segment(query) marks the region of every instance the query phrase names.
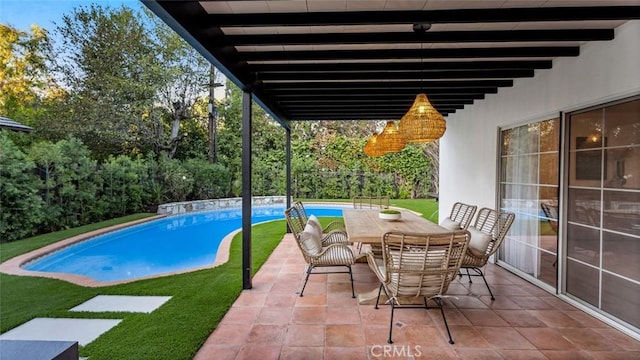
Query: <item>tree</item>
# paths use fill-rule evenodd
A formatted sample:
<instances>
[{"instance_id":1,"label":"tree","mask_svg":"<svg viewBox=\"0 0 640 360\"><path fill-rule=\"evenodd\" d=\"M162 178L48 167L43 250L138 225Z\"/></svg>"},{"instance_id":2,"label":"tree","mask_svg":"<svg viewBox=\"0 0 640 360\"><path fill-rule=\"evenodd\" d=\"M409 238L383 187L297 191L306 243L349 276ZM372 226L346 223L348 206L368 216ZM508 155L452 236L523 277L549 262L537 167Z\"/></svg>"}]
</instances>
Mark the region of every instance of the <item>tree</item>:
<instances>
[{"instance_id":1,"label":"tree","mask_svg":"<svg viewBox=\"0 0 640 360\"><path fill-rule=\"evenodd\" d=\"M187 137L190 133L180 130L184 121L194 122L202 125L206 124L208 115L205 101L197 102L207 96L208 90L210 64L194 49L160 19L147 10L147 17L152 25L152 38L155 42L155 49L158 59L158 65L164 69L162 81L159 85L158 94L158 102L163 111L157 111L151 112L152 122L152 131L147 135L152 139L156 150L167 151L169 157L173 157L181 140ZM164 117L168 118L170 126L164 126ZM202 148L200 152L204 152L207 148Z\"/></svg>"},{"instance_id":2,"label":"tree","mask_svg":"<svg viewBox=\"0 0 640 360\"><path fill-rule=\"evenodd\" d=\"M48 57L51 52L51 44L47 31L37 26L32 26L31 33L24 32L0 23L0 114L34 126L42 109L39 105L48 98L58 96L60 91L50 76L48 65Z\"/></svg>"}]
</instances>

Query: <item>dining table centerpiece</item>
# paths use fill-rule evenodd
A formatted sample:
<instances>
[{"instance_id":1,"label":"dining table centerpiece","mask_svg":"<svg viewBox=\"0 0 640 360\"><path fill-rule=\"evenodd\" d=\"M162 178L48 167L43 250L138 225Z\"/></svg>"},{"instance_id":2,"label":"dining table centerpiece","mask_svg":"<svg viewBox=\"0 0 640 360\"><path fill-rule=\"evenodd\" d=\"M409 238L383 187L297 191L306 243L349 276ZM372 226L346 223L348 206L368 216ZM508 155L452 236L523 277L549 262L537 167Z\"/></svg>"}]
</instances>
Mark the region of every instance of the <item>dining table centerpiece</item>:
<instances>
[{"instance_id":1,"label":"dining table centerpiece","mask_svg":"<svg viewBox=\"0 0 640 360\"><path fill-rule=\"evenodd\" d=\"M397 210L389 209L383 209L385 210L380 210L379 214L379 218L388 221L396 221L400 219L401 219L401 212Z\"/></svg>"}]
</instances>

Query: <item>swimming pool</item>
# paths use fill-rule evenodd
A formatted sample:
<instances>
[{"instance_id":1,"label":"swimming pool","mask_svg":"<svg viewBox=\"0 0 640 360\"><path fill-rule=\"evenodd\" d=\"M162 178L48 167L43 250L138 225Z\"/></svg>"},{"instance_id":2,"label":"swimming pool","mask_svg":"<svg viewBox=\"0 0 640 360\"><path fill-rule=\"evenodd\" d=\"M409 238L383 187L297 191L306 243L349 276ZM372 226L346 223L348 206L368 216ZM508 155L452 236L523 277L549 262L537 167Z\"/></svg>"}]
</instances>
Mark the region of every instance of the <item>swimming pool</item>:
<instances>
[{"instance_id":1,"label":"swimming pool","mask_svg":"<svg viewBox=\"0 0 640 360\"><path fill-rule=\"evenodd\" d=\"M242 227L242 209L225 209L167 217L104 234L72 245L37 259L22 266L26 270L43 272L64 273L79 275L103 282L129 280L205 267L214 263L220 243L226 235ZM252 224L284 218L284 207L253 207ZM341 216L344 206L320 205L304 205L308 213L318 216Z\"/></svg>"}]
</instances>

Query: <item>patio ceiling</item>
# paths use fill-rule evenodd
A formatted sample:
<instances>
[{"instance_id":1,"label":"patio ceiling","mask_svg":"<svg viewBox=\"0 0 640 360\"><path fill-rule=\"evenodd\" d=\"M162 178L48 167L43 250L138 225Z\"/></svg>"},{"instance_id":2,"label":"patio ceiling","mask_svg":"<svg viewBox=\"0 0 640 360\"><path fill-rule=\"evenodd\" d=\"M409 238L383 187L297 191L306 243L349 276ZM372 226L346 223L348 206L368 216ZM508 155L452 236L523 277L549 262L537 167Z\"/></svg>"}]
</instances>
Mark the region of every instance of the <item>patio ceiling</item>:
<instances>
[{"instance_id":1,"label":"patio ceiling","mask_svg":"<svg viewBox=\"0 0 640 360\"><path fill-rule=\"evenodd\" d=\"M241 88L254 94L254 99L286 127L290 120L399 120L410 107L417 93L425 92L438 110L445 116L498 92L500 88L512 86L517 79L535 76L536 70L551 69L555 58L580 56L580 46L592 41L607 41L615 38L614 28L631 19L640 19L640 0L485 0L302 0L162 1L142 0L145 4ZM430 24L430 29L422 33L413 31L413 24Z\"/></svg>"}]
</instances>

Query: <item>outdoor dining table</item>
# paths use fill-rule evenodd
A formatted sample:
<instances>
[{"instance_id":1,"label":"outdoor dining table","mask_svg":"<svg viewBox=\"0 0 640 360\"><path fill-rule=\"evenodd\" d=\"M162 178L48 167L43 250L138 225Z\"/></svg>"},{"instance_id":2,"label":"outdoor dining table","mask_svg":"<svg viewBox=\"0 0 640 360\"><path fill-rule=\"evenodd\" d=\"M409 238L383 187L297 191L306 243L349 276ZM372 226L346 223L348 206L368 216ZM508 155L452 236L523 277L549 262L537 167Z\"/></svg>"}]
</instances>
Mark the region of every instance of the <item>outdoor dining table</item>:
<instances>
[{"instance_id":1,"label":"outdoor dining table","mask_svg":"<svg viewBox=\"0 0 640 360\"><path fill-rule=\"evenodd\" d=\"M351 243L376 244L380 244L382 237L386 232L393 231L420 233L442 233L449 231L409 210L401 210L401 219L393 221L384 220L378 217L379 210L371 210L343 209L343 217L347 234Z\"/></svg>"},{"instance_id":2,"label":"outdoor dining table","mask_svg":"<svg viewBox=\"0 0 640 360\"><path fill-rule=\"evenodd\" d=\"M350 242L366 244L370 245L375 254L381 247L382 237L386 232L395 231L409 233L445 233L450 231L408 210L401 210L401 219L393 221L384 220L379 217L379 210L343 209L343 219L345 224L346 232ZM357 295L359 304L368 304L374 302L378 294L377 288L369 292ZM359 259L366 261L364 256Z\"/></svg>"}]
</instances>

